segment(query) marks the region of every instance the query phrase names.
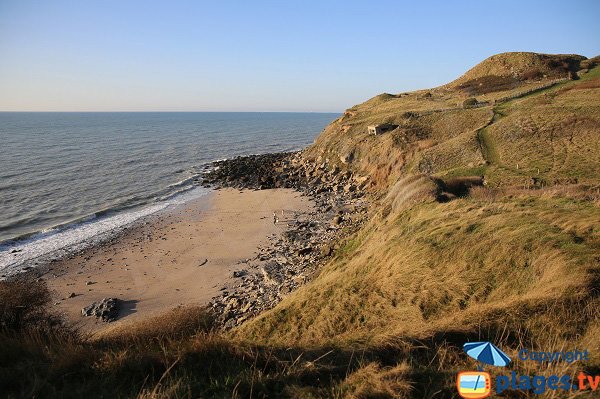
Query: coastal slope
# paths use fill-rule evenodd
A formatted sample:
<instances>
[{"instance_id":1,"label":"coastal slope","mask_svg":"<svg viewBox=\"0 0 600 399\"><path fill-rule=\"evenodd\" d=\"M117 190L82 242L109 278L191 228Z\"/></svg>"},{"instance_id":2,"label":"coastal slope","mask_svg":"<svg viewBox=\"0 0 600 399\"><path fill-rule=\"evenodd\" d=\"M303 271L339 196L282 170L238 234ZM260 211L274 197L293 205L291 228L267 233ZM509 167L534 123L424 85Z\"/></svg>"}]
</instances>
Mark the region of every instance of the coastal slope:
<instances>
[{"instance_id":1,"label":"coastal slope","mask_svg":"<svg viewBox=\"0 0 600 399\"><path fill-rule=\"evenodd\" d=\"M331 223L322 230L335 233L336 242L322 242L327 251L320 251L318 269L307 283L286 294L277 306L226 331L211 322L211 314L203 309L180 310L87 340L64 338L62 329L42 348L34 333L21 340L11 336L2 357L20 366L19 378L4 379L14 392L26 392L27 382L57 395L69 393L132 397L456 398L456 374L480 366L463 352L462 345L470 341L492 341L513 359L508 368L485 368L493 375L568 375L574 383L578 372L597 375L600 368L600 102L600 69L597 58L529 53L496 54L445 86L412 92L379 95L348 109L325 129L315 143L298 154L278 157L274 167L224 175L212 181L250 188L295 187L309 193L320 207L330 206ZM543 364L517 356L522 348L541 351L586 350L591 354L587 362ZM547 391L555 397L594 397L598 392ZM539 397L533 389L511 390L506 397Z\"/></svg>"},{"instance_id":2,"label":"coastal slope","mask_svg":"<svg viewBox=\"0 0 600 399\"><path fill-rule=\"evenodd\" d=\"M365 181L373 200L370 220L360 230L346 239L316 279L291 295L276 308L239 328L238 335L271 345L332 346L371 353L355 373L382 382L382 395L415 397L454 396L453 377L460 370L475 367L460 352L464 341L489 340L501 346L514 360L513 369L523 374L534 369L543 374L576 372L572 365L553 364L543 371L530 362L518 361L517 352L522 346L549 349L587 348L595 353L584 368L591 371L600 367L600 314L598 310L600 230L600 71L596 60L578 56L510 53L493 56L448 85L428 90L393 95L382 94L347 110L304 153L305 163L351 171L356 181ZM370 133L369 125L390 124L393 130L378 134ZM393 388L400 380L402 389Z\"/></svg>"}]
</instances>

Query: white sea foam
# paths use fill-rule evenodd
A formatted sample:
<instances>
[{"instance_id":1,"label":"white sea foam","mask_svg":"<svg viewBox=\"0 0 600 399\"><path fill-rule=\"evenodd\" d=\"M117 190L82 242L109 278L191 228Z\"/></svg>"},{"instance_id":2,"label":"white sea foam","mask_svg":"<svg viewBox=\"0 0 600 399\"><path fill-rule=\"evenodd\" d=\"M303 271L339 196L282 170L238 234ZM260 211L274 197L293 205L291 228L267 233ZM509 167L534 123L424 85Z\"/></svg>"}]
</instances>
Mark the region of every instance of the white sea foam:
<instances>
[{"instance_id":1,"label":"white sea foam","mask_svg":"<svg viewBox=\"0 0 600 399\"><path fill-rule=\"evenodd\" d=\"M0 114L0 136L2 140L0 159L0 276L13 274L29 266L33 267L107 239L133 222L198 194L198 183L202 174L213 169L212 160L224 160L238 156L306 147L325 125L339 115L332 114L260 113L6 113Z\"/></svg>"},{"instance_id":2,"label":"white sea foam","mask_svg":"<svg viewBox=\"0 0 600 399\"><path fill-rule=\"evenodd\" d=\"M181 204L207 194L210 190L203 188L196 188L165 201L147 206L143 208L98 218L90 218L83 222L77 224L56 229L52 229L35 235L25 240L0 246L0 279L12 276L28 269L82 250L98 244L111 238L142 218L152 215L169 207Z\"/></svg>"}]
</instances>

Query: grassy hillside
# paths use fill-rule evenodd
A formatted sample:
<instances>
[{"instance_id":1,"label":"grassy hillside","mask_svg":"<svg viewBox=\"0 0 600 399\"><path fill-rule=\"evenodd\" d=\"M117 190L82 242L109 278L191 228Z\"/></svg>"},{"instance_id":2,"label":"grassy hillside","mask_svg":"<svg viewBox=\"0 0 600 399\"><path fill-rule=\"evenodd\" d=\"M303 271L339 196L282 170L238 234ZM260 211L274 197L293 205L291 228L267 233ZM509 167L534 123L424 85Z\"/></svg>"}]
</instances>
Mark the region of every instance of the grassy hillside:
<instances>
[{"instance_id":1,"label":"grassy hillside","mask_svg":"<svg viewBox=\"0 0 600 399\"><path fill-rule=\"evenodd\" d=\"M463 342L474 339L500 342L513 358L522 346L552 349L586 347L597 354L587 366L591 371L600 369L600 314L598 310L600 235L600 67L592 68L576 80L561 81L546 88L473 109L443 109L462 96L460 84L484 73L498 73L506 64L493 68L494 56L445 88L397 96L379 96L347 111L343 117L331 124L305 156L349 168L358 176L369 176L376 205L370 222L346 242L316 280L291 295L276 308L241 327L236 334L269 344L332 345L350 350L378 352L388 350L400 352L392 363L377 361L365 367L376 367L378 378L384 378L386 367L403 367L403 382L413 388L407 392L398 389L393 396L422 397L453 396L450 376L469 366L459 349ZM365 126L377 123L394 123L399 128L381 135L369 135ZM484 186L453 190L471 176L483 176ZM530 364L515 362L513 369L525 373L537 368ZM440 202L440 190L452 191L449 202ZM564 368L560 373L573 373L582 365ZM425 390L421 384L424 378L431 384ZM549 375L557 371L550 367L542 372ZM438 112L430 112L435 102L440 107ZM420 350L429 354L422 360ZM446 384L436 384L440 376Z\"/></svg>"},{"instance_id":2,"label":"grassy hillside","mask_svg":"<svg viewBox=\"0 0 600 399\"><path fill-rule=\"evenodd\" d=\"M466 97L460 88L446 86L429 90L397 95L381 95L349 109L342 117L332 123L305 153L306 158L313 161L323 159L333 166L347 167L358 176L370 176L372 190L383 193L402 176L422 173L438 176L485 175L490 184L503 187L541 185L568 183L593 183L600 172L598 141L600 68L594 67L576 80L557 81L544 77L534 84L523 83L524 87L496 92L495 99L479 97L481 107L463 109L461 105ZM368 133L367 125L389 123L399 126L387 134L375 136ZM494 70L492 61L499 55L488 59L468 73ZM508 53L508 57L530 53ZM578 65L581 57L573 56ZM532 88L544 88L531 92Z\"/></svg>"},{"instance_id":3,"label":"grassy hillside","mask_svg":"<svg viewBox=\"0 0 600 399\"><path fill-rule=\"evenodd\" d=\"M523 190L477 189L468 197L440 204L430 195L432 186L422 177L412 196L402 192L387 198L381 214L342 247L334 260L325 267L318 279L300 289L276 308L242 327L238 332L239 336L270 344L311 346L318 345L338 346L347 350L380 352L390 350L400 352L388 368L409 364L404 382L414 388L407 397L428 397L439 389L452 397L451 377L463 368L474 367L460 353L462 343L473 340L490 340L499 343L514 359L520 347L553 348L587 347L597 353L586 367L600 368L598 304L600 236L600 211L598 203L566 192L544 189L533 193ZM513 369L522 371L534 365L517 363ZM423 391L420 382L429 378L429 390ZM582 366L576 365L565 371L573 373ZM427 352L426 360L420 359L420 351ZM552 374L553 368L542 372ZM406 180L398 182L406 187Z\"/></svg>"},{"instance_id":4,"label":"grassy hillside","mask_svg":"<svg viewBox=\"0 0 600 399\"><path fill-rule=\"evenodd\" d=\"M226 333L214 331L210 316L200 309L183 309L125 330L115 330L93 339L53 323L39 322L47 319L43 287L27 284L28 289L0 286L0 320L4 320L0 351L0 384L11 397L97 396L112 397L176 397L435 398L456 397L455 373L478 366L461 351L465 341L488 340L500 345L514 360L508 369L486 369L492 373L551 374L600 373L600 67L583 57L510 53L493 56L446 86L409 93L382 94L352 108L326 128L314 144L303 152L304 163L322 165L325 171L338 168L368 186L370 204L368 222L342 242L314 280L288 295L277 307ZM546 351L588 349L592 357L588 363L542 365L516 357L520 347ZM367 133L367 125L392 122L398 128L378 136ZM18 317L11 313L15 303L35 303L40 312L21 309ZM554 397L595 397L591 392L555 392ZM510 391L502 397L540 397L531 392ZM476 98L477 107L462 107L466 98ZM579 79L558 80L566 73ZM15 300L14 291L25 295Z\"/></svg>"},{"instance_id":5,"label":"grassy hillside","mask_svg":"<svg viewBox=\"0 0 600 399\"><path fill-rule=\"evenodd\" d=\"M383 214L376 218L357 235L351 238L321 273L319 279L302 288L274 310L243 327L240 331L243 335L271 342L276 341L308 344L312 342L383 342L391 336L417 336L456 323L468 331L502 309L519 308L523 311L558 300L591 299L590 283L597 282L597 270L593 270L600 247L600 208L586 201L563 198L558 194L543 189L534 194L516 191L508 198L501 194L492 201L495 190L481 189L474 196L438 204L433 197L405 208L389 199Z\"/></svg>"},{"instance_id":6,"label":"grassy hillside","mask_svg":"<svg viewBox=\"0 0 600 399\"><path fill-rule=\"evenodd\" d=\"M448 86L462 88L469 86L469 82L487 79L492 76L498 78L512 78L516 80L530 80L544 78L553 78L568 77L569 72L575 72L582 67L581 63L587 58L577 55L562 55L542 54L530 52L508 52L491 56L468 71L459 78L448 84Z\"/></svg>"},{"instance_id":7,"label":"grassy hillside","mask_svg":"<svg viewBox=\"0 0 600 399\"><path fill-rule=\"evenodd\" d=\"M527 179L533 179L537 185L551 185L565 183L576 183L597 184L600 173L600 149L598 139L598 126L600 122L600 105L598 101L600 90L600 68L597 67L576 81L569 81L540 93L504 103L494 108L495 122L487 128L487 145L497 152L497 158L490 163L496 168L491 172L497 184L527 184Z\"/></svg>"}]
</instances>

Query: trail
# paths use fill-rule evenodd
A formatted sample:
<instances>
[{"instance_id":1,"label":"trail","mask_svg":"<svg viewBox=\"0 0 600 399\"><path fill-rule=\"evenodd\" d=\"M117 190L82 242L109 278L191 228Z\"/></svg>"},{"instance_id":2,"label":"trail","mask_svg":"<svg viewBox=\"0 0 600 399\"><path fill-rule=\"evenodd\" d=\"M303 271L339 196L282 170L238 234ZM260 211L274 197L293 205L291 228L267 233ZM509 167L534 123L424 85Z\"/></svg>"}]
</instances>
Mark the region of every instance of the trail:
<instances>
[{"instance_id":1,"label":"trail","mask_svg":"<svg viewBox=\"0 0 600 399\"><path fill-rule=\"evenodd\" d=\"M517 173L521 173L518 169L509 167L503 164L497 151L493 138L488 130L490 126L505 116L501 109L506 107L507 105L516 100L520 100L532 96L536 96L561 86L569 80L558 80L550 83L544 86L527 91L501 101L491 108L492 114L489 121L483 126L477 130L477 138L482 156L488 165L494 166Z\"/></svg>"},{"instance_id":2,"label":"trail","mask_svg":"<svg viewBox=\"0 0 600 399\"><path fill-rule=\"evenodd\" d=\"M480 151L485 162L489 165L497 165L499 162L499 157L495 148L492 142L492 138L487 130L487 128L495 122L497 114L495 108L491 108L492 113L488 122L478 129L476 131L477 139L479 146Z\"/></svg>"},{"instance_id":3,"label":"trail","mask_svg":"<svg viewBox=\"0 0 600 399\"><path fill-rule=\"evenodd\" d=\"M505 116L495 107L491 108L492 114L487 124L477 130L477 139L482 156L487 165L494 167L500 170L503 170L518 174L523 174L521 170L506 165L502 162L493 137L489 131L489 127Z\"/></svg>"}]
</instances>

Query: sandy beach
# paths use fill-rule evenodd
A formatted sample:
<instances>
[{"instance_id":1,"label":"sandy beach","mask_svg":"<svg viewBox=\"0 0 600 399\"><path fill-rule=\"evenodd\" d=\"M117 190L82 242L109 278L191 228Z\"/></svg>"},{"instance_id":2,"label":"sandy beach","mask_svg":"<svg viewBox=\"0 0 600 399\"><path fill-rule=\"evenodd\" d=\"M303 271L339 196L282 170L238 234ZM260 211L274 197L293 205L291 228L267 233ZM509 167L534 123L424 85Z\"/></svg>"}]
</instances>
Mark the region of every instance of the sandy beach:
<instances>
[{"instance_id":1,"label":"sandy beach","mask_svg":"<svg viewBox=\"0 0 600 399\"><path fill-rule=\"evenodd\" d=\"M106 245L92 248L75 257L54 263L46 276L48 282L56 297L54 305L71 320L87 331L97 331L109 325L81 314L81 309L93 302L108 297L116 297L122 301L118 320L109 324L115 325L158 314L178 306L206 304L227 283L231 281L233 272L240 268L240 262L255 255L258 247L266 242L269 235L283 233L286 223L273 224L273 211L280 215L283 209L287 216L310 210L312 206L309 199L290 189L277 189L260 191L224 189L187 203L173 210L154 217L128 230L120 239Z\"/></svg>"}]
</instances>

